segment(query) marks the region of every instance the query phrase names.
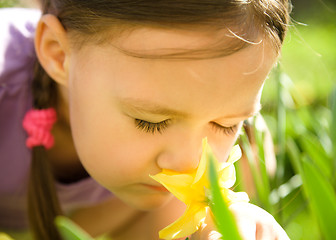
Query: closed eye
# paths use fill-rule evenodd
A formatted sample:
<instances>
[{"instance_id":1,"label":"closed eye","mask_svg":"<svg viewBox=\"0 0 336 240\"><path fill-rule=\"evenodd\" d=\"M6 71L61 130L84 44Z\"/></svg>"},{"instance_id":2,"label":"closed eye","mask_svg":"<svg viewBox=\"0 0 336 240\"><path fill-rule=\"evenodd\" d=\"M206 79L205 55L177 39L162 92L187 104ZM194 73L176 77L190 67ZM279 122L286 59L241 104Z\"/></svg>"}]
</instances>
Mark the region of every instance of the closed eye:
<instances>
[{"instance_id":1,"label":"closed eye","mask_svg":"<svg viewBox=\"0 0 336 240\"><path fill-rule=\"evenodd\" d=\"M153 134L158 133L162 134L163 131L169 126L170 120L168 119L160 122L154 123L139 119L135 119L135 123L136 127L137 128L147 133L151 133ZM223 133L227 135L233 135L237 132L238 128L238 124L233 125L228 127L224 126L221 125L215 122L211 122L211 125L213 129L217 132L219 132Z\"/></svg>"},{"instance_id":2,"label":"closed eye","mask_svg":"<svg viewBox=\"0 0 336 240\"><path fill-rule=\"evenodd\" d=\"M153 133L151 134L160 133L160 134L168 127L170 119L169 121L169 119L156 123L154 123L139 119L135 119L135 123L137 128L147 133Z\"/></svg>"},{"instance_id":3,"label":"closed eye","mask_svg":"<svg viewBox=\"0 0 336 240\"><path fill-rule=\"evenodd\" d=\"M228 127L224 126L221 125L215 122L211 122L211 125L214 130L218 132L221 132L227 135L233 135L237 132L238 128L238 124L233 125Z\"/></svg>"}]
</instances>

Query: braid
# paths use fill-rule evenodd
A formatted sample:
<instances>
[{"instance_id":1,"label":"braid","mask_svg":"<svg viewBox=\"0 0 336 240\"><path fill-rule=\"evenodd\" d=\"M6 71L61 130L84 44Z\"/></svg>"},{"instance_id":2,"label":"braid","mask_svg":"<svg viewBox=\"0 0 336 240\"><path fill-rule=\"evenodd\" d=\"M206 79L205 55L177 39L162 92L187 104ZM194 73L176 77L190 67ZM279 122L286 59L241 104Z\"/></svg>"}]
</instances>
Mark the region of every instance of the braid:
<instances>
[{"instance_id":1,"label":"braid","mask_svg":"<svg viewBox=\"0 0 336 240\"><path fill-rule=\"evenodd\" d=\"M41 109L47 108L56 105L57 99L56 83L48 76L42 67L39 63L40 62L36 62L35 69L35 74L34 79L32 85L33 98L33 102L34 108Z\"/></svg>"},{"instance_id":2,"label":"braid","mask_svg":"<svg viewBox=\"0 0 336 240\"><path fill-rule=\"evenodd\" d=\"M30 225L35 239L45 239L60 240L61 238L54 224L54 220L56 216L61 214L61 208L58 200L54 183L54 178L50 162L48 161L45 147L42 146L32 147L32 160L28 188L28 213ZM56 84L46 73L37 61L35 68L35 73L32 87L34 108L39 109L47 108L51 106L55 106L57 98Z\"/></svg>"}]
</instances>

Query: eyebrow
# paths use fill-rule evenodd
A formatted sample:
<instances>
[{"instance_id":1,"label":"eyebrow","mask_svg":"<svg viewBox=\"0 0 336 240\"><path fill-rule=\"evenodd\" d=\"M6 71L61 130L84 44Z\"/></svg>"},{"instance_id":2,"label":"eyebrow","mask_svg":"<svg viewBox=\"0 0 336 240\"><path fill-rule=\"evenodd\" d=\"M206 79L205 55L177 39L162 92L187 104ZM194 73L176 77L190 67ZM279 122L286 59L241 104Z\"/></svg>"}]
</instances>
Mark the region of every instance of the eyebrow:
<instances>
[{"instance_id":1,"label":"eyebrow","mask_svg":"<svg viewBox=\"0 0 336 240\"><path fill-rule=\"evenodd\" d=\"M262 104L261 106L260 102L252 112L249 111L243 112L242 113L235 115L222 117L224 118L232 120L237 119L247 119L254 116L259 113L262 108Z\"/></svg>"},{"instance_id":2,"label":"eyebrow","mask_svg":"<svg viewBox=\"0 0 336 240\"><path fill-rule=\"evenodd\" d=\"M132 111L143 113L148 113L156 115L160 115L169 116L173 117L186 118L191 116L191 114L167 107L161 105L154 102L147 101L142 99L134 98L121 98L120 101L121 106L128 109ZM244 120L249 118L257 114L261 109L261 104L259 104L256 109L252 112L247 112L235 115L219 117L221 118L229 120Z\"/></svg>"},{"instance_id":3,"label":"eyebrow","mask_svg":"<svg viewBox=\"0 0 336 240\"><path fill-rule=\"evenodd\" d=\"M166 107L153 102L146 101L142 99L127 98L123 98L119 101L123 108L124 107L133 111L139 112L142 113L149 113L157 115L161 115L179 117L186 117L190 116L190 114L177 110Z\"/></svg>"}]
</instances>

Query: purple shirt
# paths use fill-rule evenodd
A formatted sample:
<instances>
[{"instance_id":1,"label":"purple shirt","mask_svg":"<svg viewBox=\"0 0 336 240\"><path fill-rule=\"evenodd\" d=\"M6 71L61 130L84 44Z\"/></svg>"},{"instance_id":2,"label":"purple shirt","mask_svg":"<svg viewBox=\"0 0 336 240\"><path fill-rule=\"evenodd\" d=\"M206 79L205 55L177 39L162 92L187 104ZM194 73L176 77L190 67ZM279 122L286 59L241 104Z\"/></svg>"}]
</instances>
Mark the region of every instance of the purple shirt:
<instances>
[{"instance_id":1,"label":"purple shirt","mask_svg":"<svg viewBox=\"0 0 336 240\"><path fill-rule=\"evenodd\" d=\"M26 204L26 192L28 175L31 158L31 153L25 144L27 136L22 126L22 120L25 114L32 106L32 98L30 85L32 81L33 73L33 68L36 57L34 49L34 34L35 28L40 16L39 10L19 9L11 8L13 9L0 9L0 228L17 229L24 229L27 227ZM110 198L112 194L101 186L91 178L87 178L72 184L64 184L56 183L58 195L64 212L70 212L79 207L92 205Z\"/></svg>"}]
</instances>

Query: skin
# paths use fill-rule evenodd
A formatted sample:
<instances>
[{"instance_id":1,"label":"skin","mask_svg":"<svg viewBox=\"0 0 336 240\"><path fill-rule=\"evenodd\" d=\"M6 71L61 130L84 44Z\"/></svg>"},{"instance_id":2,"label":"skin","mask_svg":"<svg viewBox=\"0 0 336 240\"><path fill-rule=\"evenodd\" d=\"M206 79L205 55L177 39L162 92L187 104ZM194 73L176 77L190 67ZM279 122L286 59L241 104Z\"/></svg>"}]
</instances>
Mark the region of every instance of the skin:
<instances>
[{"instance_id":1,"label":"skin","mask_svg":"<svg viewBox=\"0 0 336 240\"><path fill-rule=\"evenodd\" d=\"M134 217L138 210L150 210L150 214L129 227L122 237L115 239L130 239L132 232L140 240L141 231L149 231L147 223L151 223L151 231L155 232L177 218L184 211L172 196L149 177L166 169L183 172L187 172L197 167L201 150L201 140L206 136L218 160L225 161L238 136L243 121L260 110L260 95L264 81L276 60L277 56L271 44L264 40L259 44L251 45L231 55L219 58L189 59L153 59L132 57L118 50L120 48L139 53L156 54L184 49L194 49L205 48L224 36L225 32L215 32L140 28L102 45L87 44L79 49L73 48L67 34L56 18L51 15L44 15L38 25L35 44L38 57L42 65L48 73L59 85L60 93L62 97L58 107L59 121L54 130L56 141L55 147L49 152L56 174L66 179L75 172L79 178L87 173L117 196L108 206L95 206L88 212L80 212L73 217L86 229L93 234L120 228L115 219L104 218L104 223L111 222L110 227L101 227L99 231L84 226L94 225L88 218L98 211L112 212L118 210ZM255 230L259 220L254 208L251 208L251 224ZM153 131L148 132L137 125L139 119ZM273 231L266 239L278 239L278 231ZM205 231L197 239L208 239L205 235L209 231ZM249 215L248 206L243 213ZM231 41L227 36L223 43ZM240 216L239 210L232 210ZM277 226L276 222L269 225ZM173 214L171 209L177 209Z\"/></svg>"}]
</instances>

